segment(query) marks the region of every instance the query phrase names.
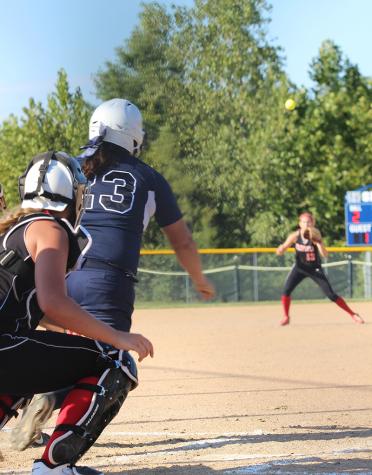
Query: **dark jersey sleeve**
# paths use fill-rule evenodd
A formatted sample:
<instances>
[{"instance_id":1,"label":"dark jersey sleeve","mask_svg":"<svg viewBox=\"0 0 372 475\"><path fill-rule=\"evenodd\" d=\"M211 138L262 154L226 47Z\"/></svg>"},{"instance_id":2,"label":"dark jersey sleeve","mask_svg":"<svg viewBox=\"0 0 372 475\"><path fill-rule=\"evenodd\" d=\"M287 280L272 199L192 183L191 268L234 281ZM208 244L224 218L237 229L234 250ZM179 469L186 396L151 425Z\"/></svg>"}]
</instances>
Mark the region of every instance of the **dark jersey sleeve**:
<instances>
[{"instance_id":1,"label":"dark jersey sleeve","mask_svg":"<svg viewBox=\"0 0 372 475\"><path fill-rule=\"evenodd\" d=\"M179 220L183 216L178 206L176 198L169 184L163 176L156 172L155 181L155 201L156 205L155 218L159 226L162 227L172 224Z\"/></svg>"}]
</instances>

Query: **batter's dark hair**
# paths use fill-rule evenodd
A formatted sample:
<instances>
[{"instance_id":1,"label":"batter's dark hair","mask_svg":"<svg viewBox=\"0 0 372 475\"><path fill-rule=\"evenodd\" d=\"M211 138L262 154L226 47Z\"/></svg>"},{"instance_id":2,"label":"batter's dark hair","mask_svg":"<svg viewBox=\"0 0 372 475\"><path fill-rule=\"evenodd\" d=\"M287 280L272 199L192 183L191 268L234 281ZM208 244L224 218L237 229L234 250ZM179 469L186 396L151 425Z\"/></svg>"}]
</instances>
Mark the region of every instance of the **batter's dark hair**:
<instances>
[{"instance_id":1,"label":"batter's dark hair","mask_svg":"<svg viewBox=\"0 0 372 475\"><path fill-rule=\"evenodd\" d=\"M82 169L87 179L89 180L93 179L95 175L100 175L104 173L109 167L116 164L122 160L124 156L131 156L128 151L121 147L117 145L107 142L103 142L97 151L92 156L87 158L83 164Z\"/></svg>"}]
</instances>

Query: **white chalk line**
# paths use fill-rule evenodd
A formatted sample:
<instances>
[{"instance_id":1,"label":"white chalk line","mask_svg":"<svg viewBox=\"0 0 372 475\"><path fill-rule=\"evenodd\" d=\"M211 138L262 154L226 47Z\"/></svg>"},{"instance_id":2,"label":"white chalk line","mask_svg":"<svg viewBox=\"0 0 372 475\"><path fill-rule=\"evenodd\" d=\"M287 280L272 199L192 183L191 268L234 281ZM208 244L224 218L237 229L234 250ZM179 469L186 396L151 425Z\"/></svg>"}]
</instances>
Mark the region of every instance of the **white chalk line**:
<instances>
[{"instance_id":1,"label":"white chalk line","mask_svg":"<svg viewBox=\"0 0 372 475\"><path fill-rule=\"evenodd\" d=\"M152 437L178 437L183 438L198 437L219 436L223 437L242 436L249 436L262 435L267 434L260 429L259 429L248 432L210 432L212 431L206 432L174 432L163 430L165 431L114 431L106 430L102 433L100 437L108 436L138 437L145 437L143 438ZM43 428L43 432L51 434L54 428L49 427L44 429ZM2 431L5 432L11 432L12 428L3 428Z\"/></svg>"},{"instance_id":2,"label":"white chalk line","mask_svg":"<svg viewBox=\"0 0 372 475\"><path fill-rule=\"evenodd\" d=\"M234 469L228 469L223 472L227 475L237 474L238 475L267 473L267 469L275 469L277 474L283 474L289 472L282 472L279 467L286 465L295 464L299 462L308 462L319 461L319 456L331 456L364 452L369 451L366 447L350 449L336 450L329 452L318 452L314 454L292 453L276 453L263 454L259 453L249 454L218 454L200 455L187 461L190 466L196 463L205 462L235 462L247 460L257 460L278 459L271 463L264 462L244 467L238 467ZM187 445L173 450L164 450L151 453L132 455L112 456L94 465L90 464L93 468L122 466L123 465L137 463L143 465L144 459L163 457L167 457L168 461L161 460L161 465L170 465L176 463L182 453L193 448L200 448L206 445L211 448L215 445L232 440L226 437L221 437L216 439L208 439L192 441L187 441ZM8 468L6 471L0 469L0 474L9 475L28 475L30 470L26 471L25 469L13 470L10 473ZM372 475L371 471L366 472L358 472L358 475ZM337 472L326 472L322 471L322 475L332 475ZM296 474L295 465L290 473ZM300 471L301 475L306 475L307 472ZM327 459L323 461L327 464Z\"/></svg>"},{"instance_id":3,"label":"white chalk line","mask_svg":"<svg viewBox=\"0 0 372 475\"><path fill-rule=\"evenodd\" d=\"M309 463L317 461L314 457L304 457L296 460L290 459L285 459L278 461L274 464L267 463L263 463L249 466L226 470L223 474L230 475L238 475L261 474L274 473L270 470L275 470L275 475L287 475L291 474L304 475L314 475L314 470L309 471L300 470L295 466L291 468L290 473L288 469L284 469L284 471L280 469L281 466L285 466L292 465L298 461L302 463L310 462ZM329 471L325 471L322 469L321 475L339 475L340 472ZM372 473L371 471L364 471L362 472L358 471L358 475L371 475ZM342 471L342 473L347 474L355 473L355 471L351 466L351 471L349 472Z\"/></svg>"},{"instance_id":4,"label":"white chalk line","mask_svg":"<svg viewBox=\"0 0 372 475\"><path fill-rule=\"evenodd\" d=\"M131 431L105 431L101 434L104 436L109 436L140 437L167 437L165 438L172 437L186 438L195 437L207 437L212 436L229 437L238 436L240 437L245 436L249 436L264 435L265 434L262 430L258 429L253 431L247 432L187 432L181 432L159 431L155 432Z\"/></svg>"}]
</instances>

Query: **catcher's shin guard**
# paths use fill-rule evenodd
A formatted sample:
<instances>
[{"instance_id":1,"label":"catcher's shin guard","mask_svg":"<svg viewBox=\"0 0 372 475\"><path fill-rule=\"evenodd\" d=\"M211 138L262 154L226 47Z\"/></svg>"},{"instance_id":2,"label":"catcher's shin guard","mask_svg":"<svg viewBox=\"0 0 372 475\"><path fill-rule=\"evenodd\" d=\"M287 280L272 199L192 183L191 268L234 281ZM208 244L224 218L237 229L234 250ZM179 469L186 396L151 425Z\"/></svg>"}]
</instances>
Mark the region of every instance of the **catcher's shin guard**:
<instances>
[{"instance_id":1,"label":"catcher's shin guard","mask_svg":"<svg viewBox=\"0 0 372 475\"><path fill-rule=\"evenodd\" d=\"M136 366L134 361L128 353L120 352L120 360L111 361L111 367L104 370L100 377L85 378L77 383L65 400L58 418L56 428L46 448L43 459L55 465L70 463L74 464L92 445L106 426L118 412L129 392L138 385Z\"/></svg>"}]
</instances>

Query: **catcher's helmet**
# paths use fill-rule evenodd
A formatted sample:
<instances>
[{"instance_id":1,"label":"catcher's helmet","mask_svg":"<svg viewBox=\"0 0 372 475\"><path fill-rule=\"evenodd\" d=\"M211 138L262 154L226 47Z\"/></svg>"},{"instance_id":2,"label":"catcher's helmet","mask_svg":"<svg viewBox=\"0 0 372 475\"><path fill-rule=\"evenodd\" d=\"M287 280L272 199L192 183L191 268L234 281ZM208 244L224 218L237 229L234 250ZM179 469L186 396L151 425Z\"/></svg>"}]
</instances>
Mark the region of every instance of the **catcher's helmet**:
<instances>
[{"instance_id":1,"label":"catcher's helmet","mask_svg":"<svg viewBox=\"0 0 372 475\"><path fill-rule=\"evenodd\" d=\"M23 175L19 179L19 192L22 203L22 208L28 208L46 210L62 211L66 209L68 205L75 205L75 224L77 225L80 219L81 214L84 209L84 201L86 194L88 183L76 159L63 152L55 152L51 151L37 155L32 159Z\"/></svg>"},{"instance_id":2,"label":"catcher's helmet","mask_svg":"<svg viewBox=\"0 0 372 475\"><path fill-rule=\"evenodd\" d=\"M127 150L131 155L138 156L141 150L144 134L141 112L135 105L126 99L115 98L100 104L91 116L89 127L89 140L92 141L102 135L102 140L108 142L115 144Z\"/></svg>"}]
</instances>

